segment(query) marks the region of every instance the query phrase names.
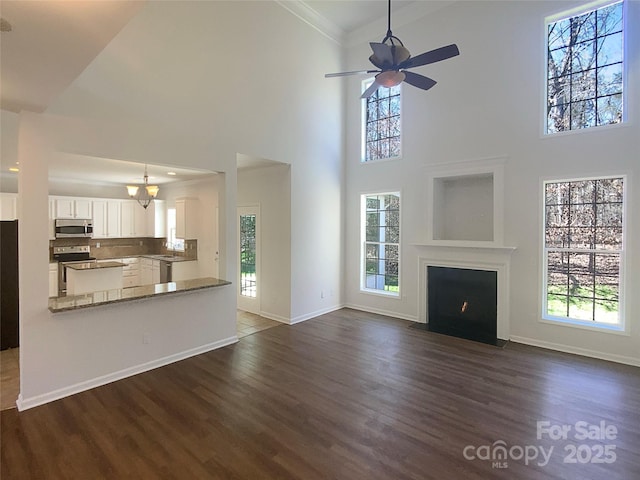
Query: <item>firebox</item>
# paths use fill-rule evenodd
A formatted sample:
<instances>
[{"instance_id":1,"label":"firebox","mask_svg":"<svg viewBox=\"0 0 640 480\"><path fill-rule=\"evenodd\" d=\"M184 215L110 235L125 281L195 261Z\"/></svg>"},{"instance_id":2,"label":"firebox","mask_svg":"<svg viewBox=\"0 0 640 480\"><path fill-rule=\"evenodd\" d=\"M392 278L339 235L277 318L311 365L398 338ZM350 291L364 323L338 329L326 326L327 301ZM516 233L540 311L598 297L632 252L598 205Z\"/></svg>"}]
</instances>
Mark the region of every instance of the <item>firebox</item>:
<instances>
[{"instance_id":1,"label":"firebox","mask_svg":"<svg viewBox=\"0 0 640 480\"><path fill-rule=\"evenodd\" d=\"M428 330L434 332L463 338L494 345L501 345L505 342L497 339L497 272L493 271L459 268L428 266L427 274L428 282L427 296L428 310Z\"/></svg>"}]
</instances>

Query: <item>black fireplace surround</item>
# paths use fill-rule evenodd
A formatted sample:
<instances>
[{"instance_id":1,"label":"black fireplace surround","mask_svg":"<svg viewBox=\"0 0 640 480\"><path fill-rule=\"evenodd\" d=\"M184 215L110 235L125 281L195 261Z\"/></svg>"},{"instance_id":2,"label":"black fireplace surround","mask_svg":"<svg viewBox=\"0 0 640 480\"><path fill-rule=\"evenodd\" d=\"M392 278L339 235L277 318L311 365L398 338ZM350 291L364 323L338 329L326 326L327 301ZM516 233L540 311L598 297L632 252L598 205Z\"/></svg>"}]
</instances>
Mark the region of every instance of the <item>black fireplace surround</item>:
<instances>
[{"instance_id":1,"label":"black fireplace surround","mask_svg":"<svg viewBox=\"0 0 640 480\"><path fill-rule=\"evenodd\" d=\"M493 271L459 268L428 266L427 273L428 277L428 330L434 332L463 338L493 345L499 345L504 342L497 340L497 272Z\"/></svg>"}]
</instances>

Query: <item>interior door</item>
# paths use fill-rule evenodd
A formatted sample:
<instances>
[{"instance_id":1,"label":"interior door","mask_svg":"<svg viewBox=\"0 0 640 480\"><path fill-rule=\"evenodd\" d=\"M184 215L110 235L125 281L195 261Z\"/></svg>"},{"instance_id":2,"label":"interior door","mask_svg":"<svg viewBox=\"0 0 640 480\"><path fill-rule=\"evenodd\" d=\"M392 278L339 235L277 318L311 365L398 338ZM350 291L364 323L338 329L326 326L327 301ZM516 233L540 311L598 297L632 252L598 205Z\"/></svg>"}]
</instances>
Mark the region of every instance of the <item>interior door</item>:
<instances>
[{"instance_id":1,"label":"interior door","mask_svg":"<svg viewBox=\"0 0 640 480\"><path fill-rule=\"evenodd\" d=\"M257 314L261 313L260 312L260 218L258 206L238 207L238 237L239 241L238 256L238 277L237 281L238 289L238 309Z\"/></svg>"}]
</instances>

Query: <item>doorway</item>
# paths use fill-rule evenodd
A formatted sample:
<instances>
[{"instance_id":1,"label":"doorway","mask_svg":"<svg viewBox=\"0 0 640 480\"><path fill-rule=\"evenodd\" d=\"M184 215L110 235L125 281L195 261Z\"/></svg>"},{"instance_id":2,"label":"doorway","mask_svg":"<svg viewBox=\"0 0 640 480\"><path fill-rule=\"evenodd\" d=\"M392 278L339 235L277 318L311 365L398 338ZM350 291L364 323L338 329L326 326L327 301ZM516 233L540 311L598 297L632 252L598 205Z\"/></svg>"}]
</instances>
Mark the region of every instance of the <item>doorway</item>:
<instances>
[{"instance_id":1,"label":"doorway","mask_svg":"<svg viewBox=\"0 0 640 480\"><path fill-rule=\"evenodd\" d=\"M238 309L255 314L260 314L260 295L261 291L260 276L260 215L258 206L238 207L238 237L239 241L237 294L238 300Z\"/></svg>"}]
</instances>

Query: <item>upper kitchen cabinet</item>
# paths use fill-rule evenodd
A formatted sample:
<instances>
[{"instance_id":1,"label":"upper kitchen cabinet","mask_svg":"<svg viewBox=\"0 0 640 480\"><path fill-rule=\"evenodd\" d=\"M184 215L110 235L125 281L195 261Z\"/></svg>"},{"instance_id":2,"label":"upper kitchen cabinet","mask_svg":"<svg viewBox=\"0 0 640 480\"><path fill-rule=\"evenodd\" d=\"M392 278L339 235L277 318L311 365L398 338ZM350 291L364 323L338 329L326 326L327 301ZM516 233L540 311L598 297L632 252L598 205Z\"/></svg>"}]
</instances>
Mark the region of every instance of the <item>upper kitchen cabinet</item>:
<instances>
[{"instance_id":1,"label":"upper kitchen cabinet","mask_svg":"<svg viewBox=\"0 0 640 480\"><path fill-rule=\"evenodd\" d=\"M147 236L146 225L146 217L147 213L145 209L139 205L136 201L130 200L132 201L123 201L121 204L121 237L143 237Z\"/></svg>"},{"instance_id":2,"label":"upper kitchen cabinet","mask_svg":"<svg viewBox=\"0 0 640 480\"><path fill-rule=\"evenodd\" d=\"M157 238L162 238L166 237L166 217L167 213L166 208L166 201L154 199L147 209L146 213L147 231L148 235Z\"/></svg>"},{"instance_id":3,"label":"upper kitchen cabinet","mask_svg":"<svg viewBox=\"0 0 640 480\"><path fill-rule=\"evenodd\" d=\"M194 198L177 198L175 202L176 206L176 238L183 239L193 239L197 238L197 231L199 210L198 199Z\"/></svg>"},{"instance_id":4,"label":"upper kitchen cabinet","mask_svg":"<svg viewBox=\"0 0 640 480\"><path fill-rule=\"evenodd\" d=\"M116 238L121 236L121 201L117 200L95 200L92 202L93 214L93 238Z\"/></svg>"},{"instance_id":5,"label":"upper kitchen cabinet","mask_svg":"<svg viewBox=\"0 0 640 480\"><path fill-rule=\"evenodd\" d=\"M5 220L11 221L17 219L17 212L18 194L12 193L0 193L0 220L7 221Z\"/></svg>"},{"instance_id":6,"label":"upper kitchen cabinet","mask_svg":"<svg viewBox=\"0 0 640 480\"><path fill-rule=\"evenodd\" d=\"M82 219L89 219L93 218L92 211L92 202L88 199L58 197L55 199L56 205L56 218L71 219L77 218Z\"/></svg>"}]
</instances>

